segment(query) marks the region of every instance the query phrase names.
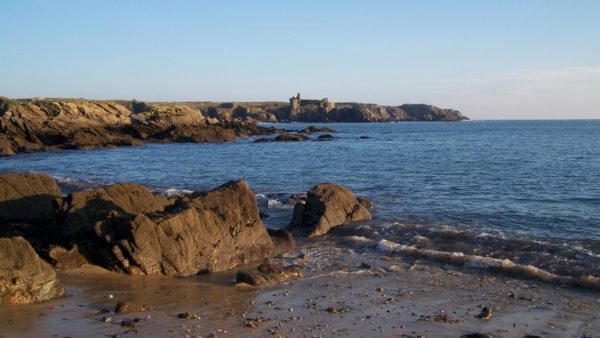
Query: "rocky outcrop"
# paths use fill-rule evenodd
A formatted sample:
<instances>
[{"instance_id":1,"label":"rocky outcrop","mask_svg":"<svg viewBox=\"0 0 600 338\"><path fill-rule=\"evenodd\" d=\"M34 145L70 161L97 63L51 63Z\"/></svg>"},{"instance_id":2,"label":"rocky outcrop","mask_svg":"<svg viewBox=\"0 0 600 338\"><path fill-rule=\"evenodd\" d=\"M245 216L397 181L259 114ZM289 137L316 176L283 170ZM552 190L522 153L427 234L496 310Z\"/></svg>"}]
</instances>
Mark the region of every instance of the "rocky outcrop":
<instances>
[{"instance_id":1,"label":"rocky outcrop","mask_svg":"<svg viewBox=\"0 0 600 338\"><path fill-rule=\"evenodd\" d=\"M121 271L133 274L159 274L171 276L189 276L204 271L221 271L268 256L274 252L274 246L259 216L255 198L245 181L232 181L209 192L182 197L170 210L158 214L151 208L135 212L111 205L104 205L105 209L99 221L93 218L93 238L80 244L89 247L88 252L93 252L93 260L98 264L115 271ZM163 206L160 202L155 206Z\"/></svg>"},{"instance_id":2,"label":"rocky outcrop","mask_svg":"<svg viewBox=\"0 0 600 338\"><path fill-rule=\"evenodd\" d=\"M318 127L313 125L309 125L309 126L298 131L298 133L309 133L307 134L314 133L331 133L336 131L332 129L327 127Z\"/></svg>"},{"instance_id":3,"label":"rocky outcrop","mask_svg":"<svg viewBox=\"0 0 600 338\"><path fill-rule=\"evenodd\" d=\"M0 175L0 222L27 222L47 219L53 217L55 207L56 199L61 196L61 192L55 181L50 176L28 173L10 173Z\"/></svg>"},{"instance_id":4,"label":"rocky outcrop","mask_svg":"<svg viewBox=\"0 0 600 338\"><path fill-rule=\"evenodd\" d=\"M25 304L43 301L63 296L65 292L64 288L61 283L57 280L55 271L51 266L40 258L29 243L23 237L6 237L0 239L0 304Z\"/></svg>"},{"instance_id":5,"label":"rocky outcrop","mask_svg":"<svg viewBox=\"0 0 600 338\"><path fill-rule=\"evenodd\" d=\"M281 134L276 137L275 137L274 141L279 142L291 142L289 141L295 142L308 140L309 138L304 135L295 133L284 133L286 134Z\"/></svg>"},{"instance_id":6,"label":"rocky outcrop","mask_svg":"<svg viewBox=\"0 0 600 338\"><path fill-rule=\"evenodd\" d=\"M253 123L237 121L221 121L214 119L206 119L201 111L185 104L149 104L141 102L115 101L57 100L32 99L28 100L12 100L0 97L0 156L9 156L15 153L63 149L82 149L130 145L137 145L147 141L158 142L218 142L229 141L241 136L272 133L270 129L262 128Z\"/></svg>"},{"instance_id":7,"label":"rocky outcrop","mask_svg":"<svg viewBox=\"0 0 600 338\"><path fill-rule=\"evenodd\" d=\"M306 203L300 202L296 203L291 226L304 229L308 232L309 237L323 235L333 228L345 223L347 221L355 221L371 219L371 215L365 206L369 205L365 202L360 202L349 189L343 186L330 183L324 183L317 185L307 192L307 196Z\"/></svg>"},{"instance_id":8,"label":"rocky outcrop","mask_svg":"<svg viewBox=\"0 0 600 338\"><path fill-rule=\"evenodd\" d=\"M245 181L233 181L207 192L190 194L169 200L163 196L155 194L145 187L137 184L124 183L76 192L63 197L54 180L44 175L26 174L0 174L0 205L7 202L12 208L1 208L0 236L24 236L41 256L59 269L69 269L92 263L114 271L135 274L159 274L171 276L189 276L204 271L222 271L278 253L294 249L293 237L284 231L272 234L277 243L276 247L260 218L255 196Z\"/></svg>"},{"instance_id":9,"label":"rocky outcrop","mask_svg":"<svg viewBox=\"0 0 600 338\"><path fill-rule=\"evenodd\" d=\"M349 103L340 103L335 108L330 110L322 109L317 106L310 106L303 107L293 114L286 115L280 113L285 122L381 122L404 121L459 121L468 119L457 110L445 109L429 105L421 104L407 104L399 106L382 106L375 104Z\"/></svg>"},{"instance_id":10,"label":"rocky outcrop","mask_svg":"<svg viewBox=\"0 0 600 338\"><path fill-rule=\"evenodd\" d=\"M215 104L211 103L150 103L134 101L105 101L33 99L15 100L0 97L0 156L9 156L16 153L63 149L85 149L116 146L138 145L144 142L217 142L230 141L241 136L264 135L281 131L260 127L254 122L378 122L401 121L457 121L468 119L458 111L422 104L407 104L400 106L382 106L375 104L349 103L338 103L335 108L309 103L293 110L286 104L280 102L234 103ZM308 133L315 132L310 127L302 131ZM292 140L299 140L298 135ZM317 132L330 131L323 129Z\"/></svg>"},{"instance_id":11,"label":"rocky outcrop","mask_svg":"<svg viewBox=\"0 0 600 338\"><path fill-rule=\"evenodd\" d=\"M274 138L259 138L254 141L254 143L280 142L299 142L309 140L310 138L302 134L298 133L290 133L284 132L286 133L281 133L277 136Z\"/></svg>"}]
</instances>

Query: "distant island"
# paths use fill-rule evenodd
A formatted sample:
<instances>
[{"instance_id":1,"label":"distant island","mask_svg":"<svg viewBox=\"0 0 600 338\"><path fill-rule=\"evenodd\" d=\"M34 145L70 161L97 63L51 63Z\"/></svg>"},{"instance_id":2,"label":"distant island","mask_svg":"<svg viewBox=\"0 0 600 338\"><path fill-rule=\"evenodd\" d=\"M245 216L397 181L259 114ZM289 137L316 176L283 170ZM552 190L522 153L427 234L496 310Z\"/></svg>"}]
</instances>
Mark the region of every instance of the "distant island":
<instances>
[{"instance_id":1,"label":"distant island","mask_svg":"<svg viewBox=\"0 0 600 338\"><path fill-rule=\"evenodd\" d=\"M9 156L16 153L68 149L86 149L116 146L138 145L147 142L227 142L240 137L281 133L281 130L260 126L256 122L322 122L384 122L407 121L459 121L469 119L456 110L441 108L424 104L406 104L398 106L383 106L375 104L353 103L334 103L327 99L305 100L298 94L285 102L152 102L116 100L95 100L52 98L13 99L0 97L0 156Z\"/></svg>"}]
</instances>

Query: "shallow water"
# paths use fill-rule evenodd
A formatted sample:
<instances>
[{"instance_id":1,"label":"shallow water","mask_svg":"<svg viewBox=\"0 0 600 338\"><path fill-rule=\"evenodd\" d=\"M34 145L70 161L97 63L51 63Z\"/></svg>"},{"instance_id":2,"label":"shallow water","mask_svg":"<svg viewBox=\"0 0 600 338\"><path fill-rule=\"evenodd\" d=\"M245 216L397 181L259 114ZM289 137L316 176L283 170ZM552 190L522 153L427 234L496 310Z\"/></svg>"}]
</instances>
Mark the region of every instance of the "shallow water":
<instances>
[{"instance_id":1,"label":"shallow water","mask_svg":"<svg viewBox=\"0 0 600 338\"><path fill-rule=\"evenodd\" d=\"M268 223L272 226L282 226L290 210L284 198L291 193L305 191L315 184L330 181L347 185L357 194L371 198L376 206L375 219L353 233L378 242L384 239L421 248L506 258L522 264L532 264L560 274L583 276L595 273L600 266L600 121L476 121L456 123L426 123L327 124L338 132L333 141L290 143L253 143L251 138L223 144L150 144L142 146L88 151L66 151L51 153L25 154L0 160L0 171L31 171L47 173L60 179L67 190L121 181L136 182L164 191L211 189L230 179L245 178L270 210L277 216ZM275 126L290 129L302 129L306 124L280 124Z\"/></svg>"}]
</instances>

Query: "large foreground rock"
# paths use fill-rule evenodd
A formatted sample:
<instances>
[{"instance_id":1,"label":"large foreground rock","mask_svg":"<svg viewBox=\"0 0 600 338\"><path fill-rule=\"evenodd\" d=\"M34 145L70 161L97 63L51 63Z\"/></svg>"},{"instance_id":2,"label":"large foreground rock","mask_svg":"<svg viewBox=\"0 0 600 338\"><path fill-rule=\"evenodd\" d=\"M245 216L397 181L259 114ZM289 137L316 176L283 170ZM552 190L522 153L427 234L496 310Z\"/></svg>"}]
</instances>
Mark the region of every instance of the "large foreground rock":
<instances>
[{"instance_id":1,"label":"large foreground rock","mask_svg":"<svg viewBox=\"0 0 600 338\"><path fill-rule=\"evenodd\" d=\"M23 237L10 237L8 238L0 238L0 304L23 304L43 301L58 297L63 296L65 291L63 287L56 277L56 274L53 268L39 257L29 243Z\"/></svg>"},{"instance_id":2,"label":"large foreground rock","mask_svg":"<svg viewBox=\"0 0 600 338\"><path fill-rule=\"evenodd\" d=\"M187 196L179 200L173 210L160 214L129 213L113 212L103 221L94 223L94 233L99 243L95 243L96 260L99 264L116 271L122 271L133 274L160 274L172 276L189 276L205 271L220 271L263 258L274 252L274 246L259 216L255 197L245 181L232 181L209 192Z\"/></svg>"},{"instance_id":3,"label":"large foreground rock","mask_svg":"<svg viewBox=\"0 0 600 338\"><path fill-rule=\"evenodd\" d=\"M61 192L57 184L52 178L45 175L26 173L10 173L0 175L0 222L26 222L46 219L53 216L55 208L55 199L61 196Z\"/></svg>"},{"instance_id":4,"label":"large foreground rock","mask_svg":"<svg viewBox=\"0 0 600 338\"><path fill-rule=\"evenodd\" d=\"M142 185L123 183L72 193L63 198L54 180L46 176L29 174L9 174L0 176L0 206L3 202L7 207L0 210L0 236L9 237L23 236L39 254L60 269L68 269L89 263L98 265L114 271L136 274L160 274L172 276L189 276L204 271L222 271L281 252L293 250L294 242L290 234L284 232L272 235L277 240L275 246L260 217L255 195L244 181L231 181L211 191L191 194L170 200L153 192Z\"/></svg>"},{"instance_id":5,"label":"large foreground rock","mask_svg":"<svg viewBox=\"0 0 600 338\"><path fill-rule=\"evenodd\" d=\"M331 229L344 223L349 220L354 221L371 219L371 215L365 206L367 203L359 201L349 189L341 185L337 185L330 183L323 183L317 185L307 192L307 198L306 203L299 202L295 205L292 226L299 227L306 229L310 237L318 236L326 233Z\"/></svg>"}]
</instances>

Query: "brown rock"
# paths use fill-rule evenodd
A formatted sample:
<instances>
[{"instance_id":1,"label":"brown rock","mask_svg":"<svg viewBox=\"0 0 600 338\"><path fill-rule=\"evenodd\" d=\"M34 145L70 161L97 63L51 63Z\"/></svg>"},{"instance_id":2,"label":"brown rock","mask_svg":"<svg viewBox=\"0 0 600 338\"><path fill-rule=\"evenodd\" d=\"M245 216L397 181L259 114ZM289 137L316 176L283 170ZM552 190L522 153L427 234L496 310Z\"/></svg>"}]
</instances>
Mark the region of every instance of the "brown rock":
<instances>
[{"instance_id":1,"label":"brown rock","mask_svg":"<svg viewBox=\"0 0 600 338\"><path fill-rule=\"evenodd\" d=\"M294 226L300 226L307 229L310 237L317 236L327 233L330 229L344 223L348 220L354 221L370 219L371 215L367 209L357 200L349 189L343 186L330 183L322 183L312 188L307 194L307 200L305 205L301 206L297 203L295 207L294 214L291 224Z\"/></svg>"},{"instance_id":2,"label":"brown rock","mask_svg":"<svg viewBox=\"0 0 600 338\"><path fill-rule=\"evenodd\" d=\"M73 269L81 267L88 264L88 260L80 253L77 245L75 245L69 250L65 249L64 247L58 246L51 247L48 251L48 256L54 261L53 264L56 269L62 270Z\"/></svg>"},{"instance_id":3,"label":"brown rock","mask_svg":"<svg viewBox=\"0 0 600 338\"><path fill-rule=\"evenodd\" d=\"M309 140L307 139L309 138L304 135L300 134L288 133L284 133L286 134L281 134L276 137L275 137L274 141L283 142L296 141L294 142Z\"/></svg>"},{"instance_id":4,"label":"brown rock","mask_svg":"<svg viewBox=\"0 0 600 338\"><path fill-rule=\"evenodd\" d=\"M251 272L239 271L236 275L236 283L243 283L255 286L263 286L281 282L292 279L296 279L302 277L302 268L297 266L285 266L281 263L270 260L266 260L256 268L256 270Z\"/></svg>"},{"instance_id":5,"label":"brown rock","mask_svg":"<svg viewBox=\"0 0 600 338\"><path fill-rule=\"evenodd\" d=\"M165 215L147 216L141 213L134 216L111 217L95 226L96 234L104 243L104 256L99 255L102 265L110 269L135 274L160 274L172 276L190 276L202 271L220 271L230 269L240 264L260 259L273 253L274 246L260 218L254 194L245 181L232 181L209 192L184 197L178 203L180 208Z\"/></svg>"},{"instance_id":6,"label":"brown rock","mask_svg":"<svg viewBox=\"0 0 600 338\"><path fill-rule=\"evenodd\" d=\"M117 304L114 311L116 313L124 313L139 312L148 311L152 310L153 307L151 305L143 304L137 304L125 301L122 301Z\"/></svg>"},{"instance_id":7,"label":"brown rock","mask_svg":"<svg viewBox=\"0 0 600 338\"><path fill-rule=\"evenodd\" d=\"M0 304L23 304L43 301L63 296L65 292L64 288L61 283L57 280L55 272L50 265L42 260L33 249L29 243L23 237L10 237L6 238L0 238Z\"/></svg>"},{"instance_id":8,"label":"brown rock","mask_svg":"<svg viewBox=\"0 0 600 338\"><path fill-rule=\"evenodd\" d=\"M298 131L300 133L320 133L325 132L329 133L334 132L336 131L332 129L327 127L318 127L314 125L309 125L309 126L305 128Z\"/></svg>"},{"instance_id":9,"label":"brown rock","mask_svg":"<svg viewBox=\"0 0 600 338\"><path fill-rule=\"evenodd\" d=\"M27 222L47 219L53 216L55 209L55 200L61 196L61 192L57 184L52 178L45 175L25 173L9 173L0 175L0 221L17 222Z\"/></svg>"},{"instance_id":10,"label":"brown rock","mask_svg":"<svg viewBox=\"0 0 600 338\"><path fill-rule=\"evenodd\" d=\"M363 197L358 197L356 198L358 202L358 203L366 209L372 209L373 207L373 203L369 200Z\"/></svg>"},{"instance_id":11,"label":"brown rock","mask_svg":"<svg viewBox=\"0 0 600 338\"><path fill-rule=\"evenodd\" d=\"M9 156L15 153L62 149L85 149L139 144L146 140L174 142L220 142L229 141L241 136L268 134L274 130L260 127L249 121L210 121L192 104L148 104L141 102L92 101L80 100L48 100L44 99L12 100L0 97L0 156Z\"/></svg>"}]
</instances>

